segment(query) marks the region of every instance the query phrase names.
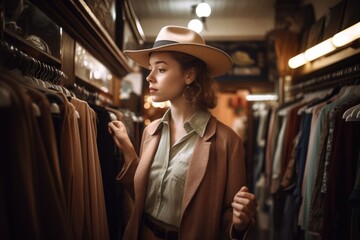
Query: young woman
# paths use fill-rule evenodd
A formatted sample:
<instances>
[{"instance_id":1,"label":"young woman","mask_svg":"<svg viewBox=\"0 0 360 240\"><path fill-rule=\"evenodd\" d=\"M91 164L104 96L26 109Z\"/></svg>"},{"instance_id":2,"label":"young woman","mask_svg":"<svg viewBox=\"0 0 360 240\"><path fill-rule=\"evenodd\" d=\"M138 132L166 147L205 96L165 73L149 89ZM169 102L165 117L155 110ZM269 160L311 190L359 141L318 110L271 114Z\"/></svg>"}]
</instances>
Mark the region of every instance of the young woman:
<instances>
[{"instance_id":1,"label":"young woman","mask_svg":"<svg viewBox=\"0 0 360 240\"><path fill-rule=\"evenodd\" d=\"M222 51L207 45L199 34L187 28L175 26L166 26L159 32L152 49L125 51L127 55L140 65L149 69L150 73L147 77L150 93L154 102L170 100L171 106L161 119L155 120L146 127L143 133L139 158L126 132L124 124L119 121L109 122L109 131L112 135L116 144L124 154L125 163L117 178L130 194L134 201L133 209L124 234L124 239L184 239L188 240L209 239L245 239L248 231L253 223L257 206L256 197L248 191L246 184L244 154L242 140L234 131L217 120L208 110L216 106L216 97L211 78L226 73L232 66L231 58Z\"/></svg>"}]
</instances>

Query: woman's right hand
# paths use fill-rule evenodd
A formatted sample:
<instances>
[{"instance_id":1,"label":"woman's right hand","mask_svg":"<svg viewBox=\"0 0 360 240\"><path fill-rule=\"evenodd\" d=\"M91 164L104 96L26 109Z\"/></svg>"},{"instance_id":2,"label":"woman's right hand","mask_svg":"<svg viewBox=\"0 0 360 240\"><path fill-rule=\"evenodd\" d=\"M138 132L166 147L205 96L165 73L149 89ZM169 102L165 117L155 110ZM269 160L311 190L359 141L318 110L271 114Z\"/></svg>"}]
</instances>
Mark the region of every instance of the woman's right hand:
<instances>
[{"instance_id":1,"label":"woman's right hand","mask_svg":"<svg viewBox=\"0 0 360 240\"><path fill-rule=\"evenodd\" d=\"M113 121L108 123L108 130L109 132L112 136L117 147L123 152L126 157L126 155L131 159L135 154L136 156L135 150L133 146L126 130L126 128L123 122L119 121Z\"/></svg>"}]
</instances>

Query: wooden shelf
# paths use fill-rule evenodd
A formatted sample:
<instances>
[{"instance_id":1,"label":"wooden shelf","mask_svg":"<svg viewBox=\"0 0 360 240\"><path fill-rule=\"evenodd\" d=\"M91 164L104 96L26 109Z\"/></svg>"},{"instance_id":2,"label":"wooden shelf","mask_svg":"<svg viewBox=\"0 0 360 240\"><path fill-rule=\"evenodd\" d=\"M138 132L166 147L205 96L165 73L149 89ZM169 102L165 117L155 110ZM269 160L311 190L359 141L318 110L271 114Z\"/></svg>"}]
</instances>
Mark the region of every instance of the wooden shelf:
<instances>
[{"instance_id":1,"label":"wooden shelf","mask_svg":"<svg viewBox=\"0 0 360 240\"><path fill-rule=\"evenodd\" d=\"M83 86L84 87L88 90L94 92L96 92L111 99L113 98L113 94L103 91L100 87L90 81L86 80L85 79L78 76L75 76L76 81L77 85Z\"/></svg>"},{"instance_id":2,"label":"wooden shelf","mask_svg":"<svg viewBox=\"0 0 360 240\"><path fill-rule=\"evenodd\" d=\"M358 63L360 58L360 48L357 42L352 45L347 46L339 50L332 54L323 57L308 63L300 68L294 70L293 80L295 84L296 83L301 82L307 79L322 75L326 73L335 71L345 67L351 65Z\"/></svg>"},{"instance_id":3,"label":"wooden shelf","mask_svg":"<svg viewBox=\"0 0 360 240\"><path fill-rule=\"evenodd\" d=\"M4 40L5 40L10 44L15 45L19 50L36 59L47 64L55 67L60 68L61 64L61 60L49 54L34 46L21 37L10 31L6 29L4 29Z\"/></svg>"},{"instance_id":4,"label":"wooden shelf","mask_svg":"<svg viewBox=\"0 0 360 240\"><path fill-rule=\"evenodd\" d=\"M97 20L84 1L50 1L32 0L33 3L58 25L62 27L66 33L81 44L85 48L96 58L106 66L113 74L120 78L132 71L128 64L125 56L118 47L115 42Z\"/></svg>"}]
</instances>

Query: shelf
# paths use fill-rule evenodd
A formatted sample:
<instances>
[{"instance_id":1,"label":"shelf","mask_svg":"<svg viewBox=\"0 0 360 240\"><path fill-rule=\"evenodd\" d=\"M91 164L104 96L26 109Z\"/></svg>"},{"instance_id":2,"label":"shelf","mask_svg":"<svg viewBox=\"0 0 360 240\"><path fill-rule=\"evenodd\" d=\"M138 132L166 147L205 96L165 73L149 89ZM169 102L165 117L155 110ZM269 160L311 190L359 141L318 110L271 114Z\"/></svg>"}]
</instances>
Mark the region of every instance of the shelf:
<instances>
[{"instance_id":1,"label":"shelf","mask_svg":"<svg viewBox=\"0 0 360 240\"><path fill-rule=\"evenodd\" d=\"M114 96L110 93L104 91L98 86L90 81L86 80L85 79L78 76L75 76L77 85L79 85L84 87L89 91L96 92L100 94L101 95L108 97L110 99L114 98L112 97Z\"/></svg>"},{"instance_id":2,"label":"shelf","mask_svg":"<svg viewBox=\"0 0 360 240\"><path fill-rule=\"evenodd\" d=\"M357 43L356 43L351 46L348 46L330 55L327 55L321 58L308 63L300 68L294 70L294 82L296 83L302 81L306 79L312 78L325 73L335 71L347 66L358 63L360 58L360 47L356 47Z\"/></svg>"},{"instance_id":3,"label":"shelf","mask_svg":"<svg viewBox=\"0 0 360 240\"><path fill-rule=\"evenodd\" d=\"M14 33L6 29L4 29L4 40L5 40L9 43L16 46L19 50L36 59L49 65L59 68L61 65L61 61L53 56L39 49L34 46L33 45Z\"/></svg>"},{"instance_id":4,"label":"shelf","mask_svg":"<svg viewBox=\"0 0 360 240\"><path fill-rule=\"evenodd\" d=\"M128 64L125 56L118 47L115 42L101 25L84 1L50 1L32 0L33 3L47 15L58 25L62 27L64 31L81 44L85 48L96 58L101 62L116 76L120 78L132 71Z\"/></svg>"}]
</instances>

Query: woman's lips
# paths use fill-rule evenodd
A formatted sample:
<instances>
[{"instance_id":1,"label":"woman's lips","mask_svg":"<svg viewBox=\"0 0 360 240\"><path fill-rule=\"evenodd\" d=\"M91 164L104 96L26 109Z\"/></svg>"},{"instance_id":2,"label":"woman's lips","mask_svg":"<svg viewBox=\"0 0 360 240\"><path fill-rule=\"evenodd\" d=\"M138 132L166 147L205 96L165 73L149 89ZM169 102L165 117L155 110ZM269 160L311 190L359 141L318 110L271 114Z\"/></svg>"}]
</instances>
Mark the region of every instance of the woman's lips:
<instances>
[{"instance_id":1,"label":"woman's lips","mask_svg":"<svg viewBox=\"0 0 360 240\"><path fill-rule=\"evenodd\" d=\"M149 88L150 93L156 92L158 90L154 88Z\"/></svg>"}]
</instances>

